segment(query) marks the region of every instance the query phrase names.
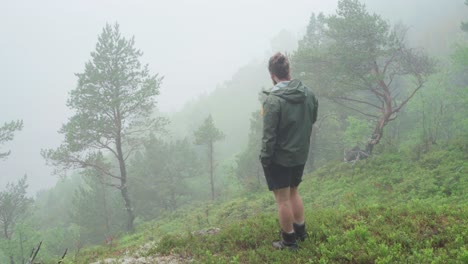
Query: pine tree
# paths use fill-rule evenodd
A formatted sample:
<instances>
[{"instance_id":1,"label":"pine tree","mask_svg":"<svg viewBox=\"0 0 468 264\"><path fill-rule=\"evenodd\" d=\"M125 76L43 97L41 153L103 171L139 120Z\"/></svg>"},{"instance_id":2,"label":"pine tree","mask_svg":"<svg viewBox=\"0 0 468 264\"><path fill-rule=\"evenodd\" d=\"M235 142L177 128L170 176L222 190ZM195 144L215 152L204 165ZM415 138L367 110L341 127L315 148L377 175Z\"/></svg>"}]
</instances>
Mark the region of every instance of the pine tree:
<instances>
[{"instance_id":1,"label":"pine tree","mask_svg":"<svg viewBox=\"0 0 468 264\"><path fill-rule=\"evenodd\" d=\"M10 242L15 231L15 227L24 217L28 209L32 202L32 200L26 196L26 190L28 186L26 182L27 176L22 177L16 184L7 183L6 189L0 192L0 221L1 233L3 237L7 242L7 248L12 248L11 247ZM9 253L5 252L9 255L11 264L14 264L14 257L11 249Z\"/></svg>"},{"instance_id":2,"label":"pine tree","mask_svg":"<svg viewBox=\"0 0 468 264\"><path fill-rule=\"evenodd\" d=\"M222 140L226 136L219 129L215 127L211 114L205 119L202 125L198 129L198 130L194 132L195 140L195 145L204 145L208 147L209 166L210 172L210 178L211 192L212 200L216 199L215 198L214 183L213 167L214 161L214 146L215 142Z\"/></svg>"},{"instance_id":3,"label":"pine tree","mask_svg":"<svg viewBox=\"0 0 468 264\"><path fill-rule=\"evenodd\" d=\"M0 127L0 145L1 145L9 141L13 140L15 131L20 131L23 127L23 122L21 121L12 121L8 123L4 123L4 125ZM6 158L10 155L11 151L6 151L8 152L0 152L0 159Z\"/></svg>"},{"instance_id":4,"label":"pine tree","mask_svg":"<svg viewBox=\"0 0 468 264\"><path fill-rule=\"evenodd\" d=\"M118 23L113 26L107 24L98 39L95 51L91 53L92 60L85 64L85 73L75 74L78 78L78 85L71 93L67 104L75 113L59 132L66 137L63 143L57 150L43 150L42 154L50 164L57 168L55 172L60 173L67 169L74 168L82 168L93 169L97 171L96 175L104 175L114 181L111 185L119 189L123 198L128 216L127 231L133 232L134 213L128 189L127 159L141 146L151 133L161 128L165 123L165 119L151 117L156 104L155 98L159 93L159 87L162 80L158 75L151 75L147 66L140 63L142 52L134 47L134 38L128 39L121 36ZM116 163L118 168L113 168Z\"/></svg>"}]
</instances>

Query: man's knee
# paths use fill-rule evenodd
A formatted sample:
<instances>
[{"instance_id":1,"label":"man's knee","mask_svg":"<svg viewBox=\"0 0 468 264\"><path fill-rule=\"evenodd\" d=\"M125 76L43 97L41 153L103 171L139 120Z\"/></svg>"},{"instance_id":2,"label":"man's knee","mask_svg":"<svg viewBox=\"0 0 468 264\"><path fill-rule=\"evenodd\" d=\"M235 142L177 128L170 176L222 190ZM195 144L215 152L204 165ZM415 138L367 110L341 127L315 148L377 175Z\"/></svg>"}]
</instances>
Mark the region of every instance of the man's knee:
<instances>
[{"instance_id":1,"label":"man's knee","mask_svg":"<svg viewBox=\"0 0 468 264\"><path fill-rule=\"evenodd\" d=\"M292 187L290 190L290 197L297 197L299 196L299 192L297 187Z\"/></svg>"},{"instance_id":2,"label":"man's knee","mask_svg":"<svg viewBox=\"0 0 468 264\"><path fill-rule=\"evenodd\" d=\"M279 204L288 203L290 199L290 193L291 195L290 189L288 186L287 188L283 188L279 189L273 191L275 196L275 199L278 205Z\"/></svg>"}]
</instances>

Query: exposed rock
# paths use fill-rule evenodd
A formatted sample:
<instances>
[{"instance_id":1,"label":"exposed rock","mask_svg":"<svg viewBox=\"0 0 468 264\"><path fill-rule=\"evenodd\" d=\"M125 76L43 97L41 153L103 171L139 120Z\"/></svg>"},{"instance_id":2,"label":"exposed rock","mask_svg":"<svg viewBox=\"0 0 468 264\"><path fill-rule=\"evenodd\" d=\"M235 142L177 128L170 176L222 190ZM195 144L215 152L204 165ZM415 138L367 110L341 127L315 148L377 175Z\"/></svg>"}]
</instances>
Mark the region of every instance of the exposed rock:
<instances>
[{"instance_id":1,"label":"exposed rock","mask_svg":"<svg viewBox=\"0 0 468 264\"><path fill-rule=\"evenodd\" d=\"M127 250L121 257L115 258L107 258L103 260L91 263L92 264L154 264L158 263L163 264L174 264L191 263L193 259L188 259L178 255L168 255L164 256L160 255L155 255L147 256L150 249L157 245L155 242L150 242L138 248L135 252L131 253Z\"/></svg>"},{"instance_id":2,"label":"exposed rock","mask_svg":"<svg viewBox=\"0 0 468 264\"><path fill-rule=\"evenodd\" d=\"M212 227L207 229L201 230L200 230L192 232L193 235L212 235L216 234L220 232L220 228Z\"/></svg>"}]
</instances>

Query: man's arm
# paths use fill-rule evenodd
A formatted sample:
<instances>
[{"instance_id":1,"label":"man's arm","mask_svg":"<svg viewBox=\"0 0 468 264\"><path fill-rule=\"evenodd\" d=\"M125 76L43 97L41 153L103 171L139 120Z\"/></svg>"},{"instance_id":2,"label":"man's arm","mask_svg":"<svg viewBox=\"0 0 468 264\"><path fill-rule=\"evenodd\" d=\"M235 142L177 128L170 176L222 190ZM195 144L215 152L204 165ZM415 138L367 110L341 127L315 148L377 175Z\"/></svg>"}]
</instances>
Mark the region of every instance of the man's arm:
<instances>
[{"instance_id":1,"label":"man's arm","mask_svg":"<svg viewBox=\"0 0 468 264\"><path fill-rule=\"evenodd\" d=\"M274 153L275 143L276 145L278 127L280 116L280 106L277 98L270 94L267 98L263 106L263 127L262 148L260 156L261 161L263 165L267 165L271 164Z\"/></svg>"}]
</instances>

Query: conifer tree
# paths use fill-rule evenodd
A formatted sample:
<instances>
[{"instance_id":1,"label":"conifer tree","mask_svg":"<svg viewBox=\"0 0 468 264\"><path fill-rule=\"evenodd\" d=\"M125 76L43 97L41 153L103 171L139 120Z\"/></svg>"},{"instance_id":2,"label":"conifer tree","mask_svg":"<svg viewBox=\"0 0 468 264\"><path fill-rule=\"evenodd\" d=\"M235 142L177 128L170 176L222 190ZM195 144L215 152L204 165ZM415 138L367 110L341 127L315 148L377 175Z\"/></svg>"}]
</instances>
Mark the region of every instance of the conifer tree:
<instances>
[{"instance_id":1,"label":"conifer tree","mask_svg":"<svg viewBox=\"0 0 468 264\"><path fill-rule=\"evenodd\" d=\"M66 137L63 143L57 150L43 150L42 154L50 164L56 168L56 172L60 173L67 169L79 168L92 169L97 171L96 175L104 175L113 181L110 185L120 190L128 217L127 224L127 231L132 232L135 215L128 189L127 159L141 146L151 133L161 128L165 123L165 119L152 117L156 104L155 98L159 93L159 88L162 78L151 74L147 65L142 65L140 59L142 52L134 47L134 38L127 39L120 35L119 24L111 25L107 24L99 36L95 51L91 53L92 59L85 64L85 69L83 73L76 74L78 81L77 87L71 91L67 106L75 112L59 132Z\"/></svg>"},{"instance_id":2,"label":"conifer tree","mask_svg":"<svg viewBox=\"0 0 468 264\"><path fill-rule=\"evenodd\" d=\"M204 121L202 125L198 129L198 130L194 132L195 140L195 145L204 145L208 147L209 166L210 174L211 195L213 200L215 199L214 182L213 168L214 160L214 146L215 142L222 140L226 136L219 129L215 127L211 113Z\"/></svg>"}]
</instances>

